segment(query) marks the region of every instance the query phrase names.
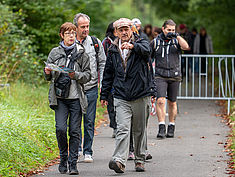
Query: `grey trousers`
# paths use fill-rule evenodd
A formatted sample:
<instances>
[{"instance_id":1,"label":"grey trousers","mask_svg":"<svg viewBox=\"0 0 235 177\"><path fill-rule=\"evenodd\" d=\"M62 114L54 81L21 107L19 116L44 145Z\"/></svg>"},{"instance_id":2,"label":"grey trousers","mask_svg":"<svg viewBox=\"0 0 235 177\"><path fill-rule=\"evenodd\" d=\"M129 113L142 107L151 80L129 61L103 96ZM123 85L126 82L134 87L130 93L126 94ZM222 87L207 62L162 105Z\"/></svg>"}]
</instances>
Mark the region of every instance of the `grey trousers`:
<instances>
[{"instance_id":1,"label":"grey trousers","mask_svg":"<svg viewBox=\"0 0 235 177\"><path fill-rule=\"evenodd\" d=\"M113 160L121 162L122 164L126 166L126 162L128 157L129 149L130 138L130 134L131 124L132 126L132 130L134 141L135 163L144 163L145 157L146 141L147 137L146 132L146 122L147 122L146 118L148 117L149 113L149 97L143 97L145 98L141 98L134 101L127 101L120 99L114 98L114 105L116 112L117 130L116 139L116 144L115 149L113 155Z\"/></svg>"}]
</instances>

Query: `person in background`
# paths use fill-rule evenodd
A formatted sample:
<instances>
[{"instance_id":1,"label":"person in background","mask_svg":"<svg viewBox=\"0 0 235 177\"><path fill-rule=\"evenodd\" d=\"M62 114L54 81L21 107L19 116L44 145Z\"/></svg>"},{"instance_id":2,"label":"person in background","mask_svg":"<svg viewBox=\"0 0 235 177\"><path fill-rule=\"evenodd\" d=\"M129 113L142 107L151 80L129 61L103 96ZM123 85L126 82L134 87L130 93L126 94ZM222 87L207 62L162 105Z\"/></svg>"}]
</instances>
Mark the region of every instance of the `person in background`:
<instances>
[{"instance_id":1,"label":"person in background","mask_svg":"<svg viewBox=\"0 0 235 177\"><path fill-rule=\"evenodd\" d=\"M201 55L213 54L213 45L212 40L210 36L211 35L208 35L206 30L203 26L200 30L200 33L196 35L196 37L194 41L194 54L203 54ZM202 57L201 60L201 72L204 73L206 72L206 58Z\"/></svg>"},{"instance_id":2,"label":"person in background","mask_svg":"<svg viewBox=\"0 0 235 177\"><path fill-rule=\"evenodd\" d=\"M192 47L191 45L192 54L194 54L194 42L196 37L198 33L197 34L197 30L194 26L191 31L192 35L191 37L192 39ZM199 72L199 61L198 57L195 57L194 60L195 64L194 65L194 72L197 73Z\"/></svg>"},{"instance_id":3,"label":"person in background","mask_svg":"<svg viewBox=\"0 0 235 177\"><path fill-rule=\"evenodd\" d=\"M178 32L181 37L185 39L188 44L190 48L190 50L183 50L183 54L193 54L192 45L193 45L192 38L192 33L189 31L187 26L185 25L187 24L180 24L179 26L179 30ZM188 67L188 76L190 73L190 71L192 67L192 57L188 57L188 66L186 66L186 59L185 57L181 57L181 64L182 80L185 75L186 77L186 67Z\"/></svg>"},{"instance_id":4,"label":"person in background","mask_svg":"<svg viewBox=\"0 0 235 177\"><path fill-rule=\"evenodd\" d=\"M92 147L94 135L95 122L96 114L96 110L98 94L98 74L100 74L100 81L102 81L103 73L104 68L106 60L106 56L104 51L103 46L100 40L96 38L93 38L90 35L89 37L90 18L87 14L79 13L75 15L74 19L74 23L77 28L77 33L76 38L77 42L83 45L90 59L91 75L91 80L87 83L84 85L85 89L85 93L88 100L88 106L86 114L84 114L84 120L83 118L84 128L83 151L84 158L84 162L89 163L93 162L93 152ZM83 155L82 154L82 150L81 143L80 141L79 150L79 156ZM97 43L96 45L93 40L94 40L96 39ZM97 54L96 49L98 49L98 53ZM80 133L81 137L82 139L82 133Z\"/></svg>"},{"instance_id":5,"label":"person in background","mask_svg":"<svg viewBox=\"0 0 235 177\"><path fill-rule=\"evenodd\" d=\"M196 37L198 33L196 28L194 26L191 31L192 35L192 39L193 43L192 41L193 45L192 50L194 49L194 42Z\"/></svg>"},{"instance_id":6,"label":"person in background","mask_svg":"<svg viewBox=\"0 0 235 177\"><path fill-rule=\"evenodd\" d=\"M150 42L151 41L153 40L152 28L152 25L150 24L146 24L144 27L144 32L148 37Z\"/></svg>"},{"instance_id":7,"label":"person in background","mask_svg":"<svg viewBox=\"0 0 235 177\"><path fill-rule=\"evenodd\" d=\"M141 172L145 171L144 162L145 162L146 124L146 117L148 116L150 108L150 97L152 93L152 85L150 71L151 64L149 64L150 60L150 50L148 41L142 38L136 38L132 30L132 26L133 24L131 20L126 18L121 18L113 23L118 37L109 48L103 77L100 100L102 105L107 105L108 96L112 88L114 88L114 105L116 110L117 132L115 140L116 140L115 149L112 158L109 163L109 168L117 173L124 173L126 162L128 155L128 150L130 139L130 129L132 124L132 131L134 139L135 165L135 169L137 172Z\"/></svg>"},{"instance_id":8,"label":"person in background","mask_svg":"<svg viewBox=\"0 0 235 177\"><path fill-rule=\"evenodd\" d=\"M59 46L52 49L48 56L47 63L49 65L44 68L44 72L46 80L51 81L50 85L49 94L49 103L51 108L55 110L56 131L56 135L59 149L60 153L60 157L59 172L62 174L66 173L68 170L67 164L69 164L69 175L75 175L79 174L77 169L78 149L80 139L79 132L81 125L82 113L85 113L87 108L87 99L86 99L83 87L84 84L90 81L91 76L89 56L85 52L84 47L80 44L75 43L76 30L76 26L71 23L67 22L60 26L60 33L61 41ZM69 73L63 73L60 71L53 71L49 64L53 64L59 66L64 66L70 69L72 71ZM67 135L67 126L69 127L68 134L70 138L68 144Z\"/></svg>"},{"instance_id":9,"label":"person in background","mask_svg":"<svg viewBox=\"0 0 235 177\"><path fill-rule=\"evenodd\" d=\"M153 30L152 35L153 33L153 38L156 38L161 32L161 28L157 27L154 27Z\"/></svg>"},{"instance_id":10,"label":"person in background","mask_svg":"<svg viewBox=\"0 0 235 177\"><path fill-rule=\"evenodd\" d=\"M110 121L110 127L114 129L113 130L112 138L115 138L116 136L117 123L116 122L116 114L114 109L113 100L113 94L114 90L112 89L108 97L108 103L107 108ZM113 22L108 25L108 26L105 37L102 42L106 56L107 56L108 50L110 46L114 41L116 37L115 30L113 26Z\"/></svg>"},{"instance_id":11,"label":"person in background","mask_svg":"<svg viewBox=\"0 0 235 177\"><path fill-rule=\"evenodd\" d=\"M138 31L139 35L139 37L147 40L148 42L149 40L149 39L147 35L143 32L141 24L142 24L141 21L137 18L133 18L132 21L133 23L136 27Z\"/></svg>"}]
</instances>

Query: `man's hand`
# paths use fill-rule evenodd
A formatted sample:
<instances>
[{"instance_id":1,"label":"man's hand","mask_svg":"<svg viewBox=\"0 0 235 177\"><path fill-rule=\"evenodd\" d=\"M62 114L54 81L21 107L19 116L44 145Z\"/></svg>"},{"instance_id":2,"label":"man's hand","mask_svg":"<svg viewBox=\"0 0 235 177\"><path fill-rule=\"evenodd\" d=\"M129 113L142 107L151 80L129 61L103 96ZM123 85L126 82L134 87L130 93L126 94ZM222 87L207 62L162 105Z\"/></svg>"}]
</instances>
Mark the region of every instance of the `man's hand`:
<instances>
[{"instance_id":1,"label":"man's hand","mask_svg":"<svg viewBox=\"0 0 235 177\"><path fill-rule=\"evenodd\" d=\"M71 72L73 73L68 73L68 74L72 80L73 77L74 79L75 72Z\"/></svg>"},{"instance_id":2,"label":"man's hand","mask_svg":"<svg viewBox=\"0 0 235 177\"><path fill-rule=\"evenodd\" d=\"M46 74L50 74L52 70L51 68L47 67L45 67L44 70Z\"/></svg>"},{"instance_id":3,"label":"man's hand","mask_svg":"<svg viewBox=\"0 0 235 177\"><path fill-rule=\"evenodd\" d=\"M132 49L133 49L134 45L130 43L126 42L122 43L121 47L122 51L124 49L129 49L127 50Z\"/></svg>"},{"instance_id":4,"label":"man's hand","mask_svg":"<svg viewBox=\"0 0 235 177\"><path fill-rule=\"evenodd\" d=\"M102 107L107 106L108 102L105 100L101 100L101 105Z\"/></svg>"}]
</instances>

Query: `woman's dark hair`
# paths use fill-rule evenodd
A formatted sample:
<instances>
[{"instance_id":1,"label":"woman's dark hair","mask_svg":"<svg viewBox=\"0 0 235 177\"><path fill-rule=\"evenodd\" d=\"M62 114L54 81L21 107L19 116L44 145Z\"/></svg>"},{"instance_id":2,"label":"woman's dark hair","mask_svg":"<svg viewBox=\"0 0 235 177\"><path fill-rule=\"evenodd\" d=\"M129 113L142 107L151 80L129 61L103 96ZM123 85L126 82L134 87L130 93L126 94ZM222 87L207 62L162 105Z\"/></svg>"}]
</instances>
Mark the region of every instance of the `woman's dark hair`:
<instances>
[{"instance_id":1,"label":"woman's dark hair","mask_svg":"<svg viewBox=\"0 0 235 177\"><path fill-rule=\"evenodd\" d=\"M197 32L197 30L194 26L191 31L194 32L198 33Z\"/></svg>"},{"instance_id":2,"label":"woman's dark hair","mask_svg":"<svg viewBox=\"0 0 235 177\"><path fill-rule=\"evenodd\" d=\"M159 34L162 32L162 29L158 27L154 27L153 30L153 32L155 32Z\"/></svg>"},{"instance_id":3,"label":"woman's dark hair","mask_svg":"<svg viewBox=\"0 0 235 177\"><path fill-rule=\"evenodd\" d=\"M109 37L112 39L116 38L115 37L114 34L114 30L115 30L113 26L113 22L109 24L106 30L106 35L104 36Z\"/></svg>"},{"instance_id":4,"label":"woman's dark hair","mask_svg":"<svg viewBox=\"0 0 235 177\"><path fill-rule=\"evenodd\" d=\"M201 27L200 30L200 32L203 31L207 32L205 27Z\"/></svg>"},{"instance_id":5,"label":"woman's dark hair","mask_svg":"<svg viewBox=\"0 0 235 177\"><path fill-rule=\"evenodd\" d=\"M152 25L151 24L147 24L144 26L144 30L143 30L145 34L150 35L152 34ZM150 32L148 34L147 29L148 27L150 30Z\"/></svg>"}]
</instances>

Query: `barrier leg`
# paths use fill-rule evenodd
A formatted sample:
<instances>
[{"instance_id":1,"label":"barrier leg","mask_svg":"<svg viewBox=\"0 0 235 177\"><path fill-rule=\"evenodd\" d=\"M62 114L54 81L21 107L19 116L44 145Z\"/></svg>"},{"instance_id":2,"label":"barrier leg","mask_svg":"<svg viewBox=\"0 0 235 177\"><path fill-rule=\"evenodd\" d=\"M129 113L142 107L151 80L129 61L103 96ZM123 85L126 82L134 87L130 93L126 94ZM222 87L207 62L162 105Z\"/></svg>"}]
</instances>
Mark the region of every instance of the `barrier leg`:
<instances>
[{"instance_id":1,"label":"barrier leg","mask_svg":"<svg viewBox=\"0 0 235 177\"><path fill-rule=\"evenodd\" d=\"M230 99L228 99L228 104L227 111L227 115L231 114L230 113Z\"/></svg>"}]
</instances>

